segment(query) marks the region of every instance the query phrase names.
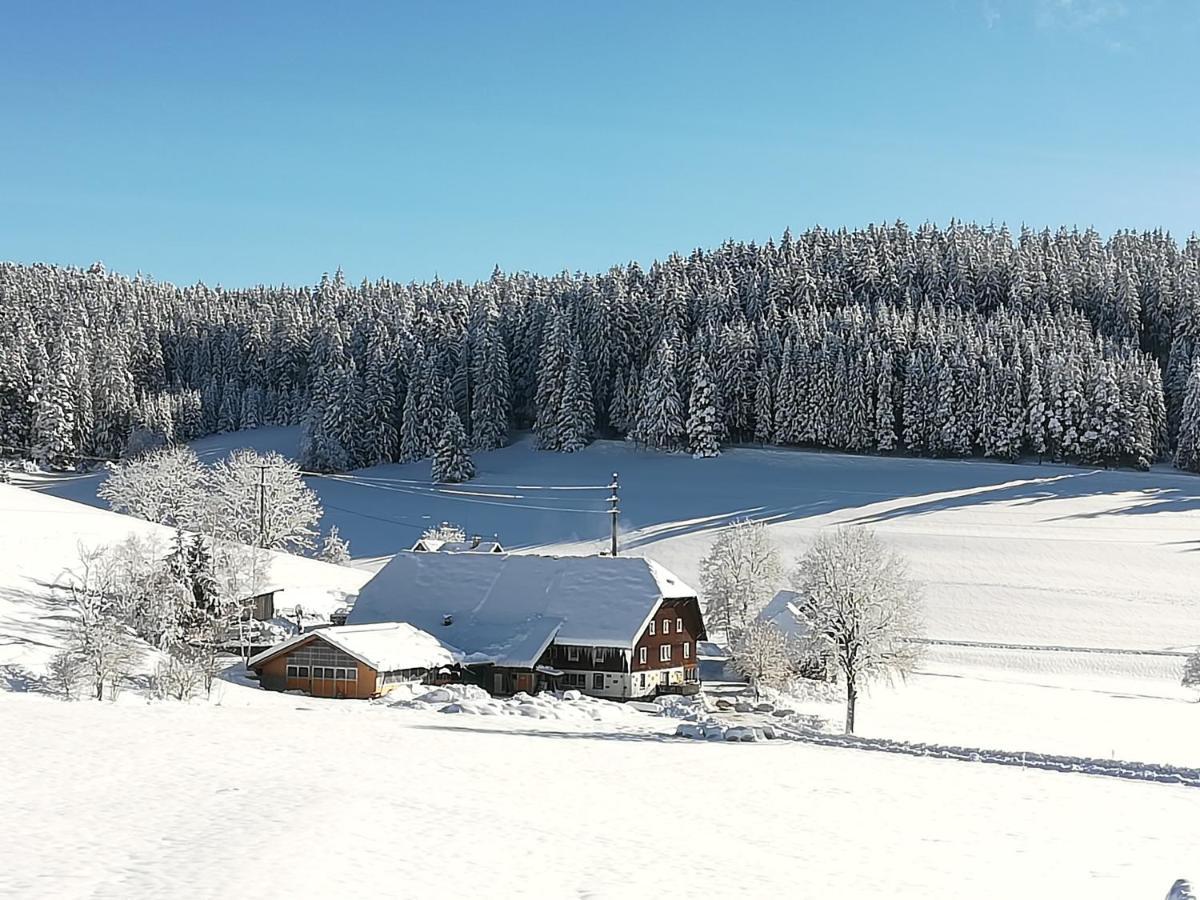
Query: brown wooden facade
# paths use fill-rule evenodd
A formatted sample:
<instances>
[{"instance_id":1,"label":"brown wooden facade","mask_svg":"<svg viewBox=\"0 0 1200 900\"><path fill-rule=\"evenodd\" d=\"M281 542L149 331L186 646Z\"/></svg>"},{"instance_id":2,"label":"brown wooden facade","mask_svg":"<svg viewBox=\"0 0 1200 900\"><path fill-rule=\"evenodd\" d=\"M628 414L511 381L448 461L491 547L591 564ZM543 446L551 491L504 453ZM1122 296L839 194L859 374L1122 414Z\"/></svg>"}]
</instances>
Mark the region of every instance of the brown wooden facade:
<instances>
[{"instance_id":1,"label":"brown wooden facade","mask_svg":"<svg viewBox=\"0 0 1200 900\"><path fill-rule=\"evenodd\" d=\"M432 681L427 670L421 669L392 672L381 672L323 640L319 631L254 667L263 688L280 691L299 691L313 696L342 699L368 699L386 692L393 684L411 681Z\"/></svg>"}]
</instances>

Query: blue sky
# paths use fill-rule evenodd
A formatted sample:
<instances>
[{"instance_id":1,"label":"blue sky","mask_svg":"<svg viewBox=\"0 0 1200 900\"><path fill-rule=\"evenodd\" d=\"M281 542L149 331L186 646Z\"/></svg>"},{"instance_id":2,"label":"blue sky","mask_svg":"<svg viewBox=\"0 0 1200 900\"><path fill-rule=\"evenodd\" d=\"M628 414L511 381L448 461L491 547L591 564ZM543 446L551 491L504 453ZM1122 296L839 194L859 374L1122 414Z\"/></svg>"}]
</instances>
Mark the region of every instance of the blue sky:
<instances>
[{"instance_id":1,"label":"blue sky","mask_svg":"<svg viewBox=\"0 0 1200 900\"><path fill-rule=\"evenodd\" d=\"M717 244L727 237L762 240L790 228L958 218L1113 228L1166 226L1181 238L1200 226L1199 1L1188 0L915 0L911 2L561 2L415 3L217 2L21 3L0 1L0 259L86 265L100 258L110 268L185 283L308 283L341 265L349 278L478 278L492 270L591 270Z\"/></svg>"}]
</instances>

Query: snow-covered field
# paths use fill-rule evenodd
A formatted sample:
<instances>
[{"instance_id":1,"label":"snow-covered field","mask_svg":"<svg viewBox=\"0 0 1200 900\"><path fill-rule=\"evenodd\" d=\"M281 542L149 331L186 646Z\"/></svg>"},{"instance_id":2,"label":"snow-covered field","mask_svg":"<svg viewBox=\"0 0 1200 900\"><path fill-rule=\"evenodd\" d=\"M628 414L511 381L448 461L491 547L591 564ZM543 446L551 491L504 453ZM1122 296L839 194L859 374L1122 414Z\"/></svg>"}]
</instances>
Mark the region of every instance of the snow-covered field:
<instances>
[{"instance_id":1,"label":"snow-covered field","mask_svg":"<svg viewBox=\"0 0 1200 900\"><path fill-rule=\"evenodd\" d=\"M428 463L384 466L355 473L356 478L310 478L326 510L326 523L336 523L357 559L385 556L412 543L426 526L448 519L486 537L495 533L508 548L583 553L607 547L606 491L549 491L540 486L606 486L613 471L620 473L622 552L652 556L693 584L715 529L743 516L767 519L788 560L800 556L815 530L834 523L868 524L910 556L914 576L925 584L928 635L935 638L1129 648L1176 649L1200 644L1200 552L1200 478L1162 468L1149 473L968 461L878 458L774 449L731 449L715 460L642 452L620 442L600 441L573 455L538 452L527 438L505 449L476 455L477 480L460 487L436 489L429 483ZM297 429L270 428L204 438L193 446L208 460L245 445L295 454ZM102 506L95 494L103 475L40 478L25 483L58 496Z\"/></svg>"},{"instance_id":2,"label":"snow-covered field","mask_svg":"<svg viewBox=\"0 0 1200 900\"><path fill-rule=\"evenodd\" d=\"M0 722L17 724L0 744L4 810L20 826L7 831L0 895L73 897L222 896L249 891L265 896L320 897L371 891L397 896L626 897L685 892L701 896L1162 897L1175 878L1200 873L1193 823L1197 792L1192 788L776 741L732 745L671 737L678 722L610 704L453 697L458 714L398 694L377 703L336 702L264 692L244 683L222 683L213 703L150 703L128 691L116 703L63 702L37 694L37 674L64 637L62 591L78 549L165 530L60 498L95 504L99 475L25 478L38 492L0 485L0 672ZM345 479L313 479L327 513L366 564L412 542L425 526L448 518L516 549L585 553L604 545L606 492L544 490L605 484L613 469L622 475L622 550L654 557L690 581L717 527L741 516L766 517L790 561L819 527L838 522L868 522L907 553L928 600L927 636L942 640L1176 651L1200 642L1200 605L1192 598L1200 563L1200 481L1163 470L1147 474L968 462L894 460L768 450L733 450L714 462L645 454L605 442L573 455L542 454L524 442L478 458L480 477L462 489L432 489L423 465L382 467ZM1200 704L1178 684L1179 657L938 645L907 685L874 687L859 705L862 735L995 749L1200 765ZM277 554L272 575L337 599L359 587L370 573ZM239 446L293 450L295 431L270 429L198 442L209 457ZM839 720L836 701L793 703L798 712Z\"/></svg>"},{"instance_id":3,"label":"snow-covered field","mask_svg":"<svg viewBox=\"0 0 1200 900\"><path fill-rule=\"evenodd\" d=\"M460 716L229 689L223 705L60 702L41 697L0 693L0 721L21 723L0 741L6 829L0 896L69 898L194 897L468 896L525 897L767 896L973 898L1056 897L1161 898L1174 879L1200 870L1194 834L1195 789L783 743L710 744L596 726L593 730L528 719Z\"/></svg>"},{"instance_id":4,"label":"snow-covered field","mask_svg":"<svg viewBox=\"0 0 1200 900\"><path fill-rule=\"evenodd\" d=\"M985 462L894 459L776 450L734 449L714 461L644 453L620 443L599 442L576 454L538 453L527 440L476 458L480 474L468 485L438 490L429 485L427 464L378 467L347 478L311 478L326 509L326 523L336 523L363 564L412 543L426 525L449 519L483 535L497 534L509 548L586 554L606 545L605 491L549 491L545 487L605 485L612 471L621 473L622 552L652 556L695 585L699 561L720 526L741 516L765 517L789 561L799 555L816 529L839 522L868 523L907 554L927 602L926 635L938 639L1126 649L1181 650L1200 644L1200 479L1163 469L1147 473ZM1181 657L935 646L921 673L901 687L876 686L861 703L859 731L871 736L1192 765L1200 764L1200 705L1179 684ZM203 439L194 446L209 460L241 445L294 453L295 429L264 429ZM94 504L101 475L36 478L25 482L41 491ZM1 512L14 541L29 530ZM24 592L54 572L29 573ZM836 707L813 710L836 719Z\"/></svg>"}]
</instances>

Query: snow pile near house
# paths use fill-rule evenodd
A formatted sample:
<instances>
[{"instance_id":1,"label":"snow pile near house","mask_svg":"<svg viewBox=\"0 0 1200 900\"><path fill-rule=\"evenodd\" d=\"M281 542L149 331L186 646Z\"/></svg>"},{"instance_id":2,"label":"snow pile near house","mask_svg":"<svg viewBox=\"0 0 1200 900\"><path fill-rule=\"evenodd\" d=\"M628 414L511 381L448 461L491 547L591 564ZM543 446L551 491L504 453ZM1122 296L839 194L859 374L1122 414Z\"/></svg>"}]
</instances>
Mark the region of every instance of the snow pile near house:
<instances>
[{"instance_id":1,"label":"snow pile near house","mask_svg":"<svg viewBox=\"0 0 1200 900\"><path fill-rule=\"evenodd\" d=\"M648 724L648 717L636 709L625 704L586 696L575 690L559 692L541 692L534 696L521 692L509 698L495 698L478 686L453 684L436 687L410 699L396 700L391 694L384 699L388 706L404 709L434 709L440 713L486 716L503 716L542 720L553 720L578 724L604 723L617 725Z\"/></svg>"}]
</instances>

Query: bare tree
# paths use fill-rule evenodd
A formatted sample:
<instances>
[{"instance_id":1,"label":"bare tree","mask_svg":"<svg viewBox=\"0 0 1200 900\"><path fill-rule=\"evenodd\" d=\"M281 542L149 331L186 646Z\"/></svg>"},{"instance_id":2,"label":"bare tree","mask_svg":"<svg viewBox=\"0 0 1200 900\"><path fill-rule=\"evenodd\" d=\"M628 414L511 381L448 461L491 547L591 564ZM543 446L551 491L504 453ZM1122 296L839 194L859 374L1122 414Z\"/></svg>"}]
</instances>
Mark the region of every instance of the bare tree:
<instances>
[{"instance_id":1,"label":"bare tree","mask_svg":"<svg viewBox=\"0 0 1200 900\"><path fill-rule=\"evenodd\" d=\"M780 687L786 682L793 669L793 656L791 644L786 634L770 622L755 620L742 630L736 645L731 648L735 670L748 679L758 697L760 687Z\"/></svg>"},{"instance_id":2,"label":"bare tree","mask_svg":"<svg viewBox=\"0 0 1200 900\"><path fill-rule=\"evenodd\" d=\"M70 588L75 615L72 625L69 652L75 655L91 682L97 700L103 699L105 684L113 694L118 682L133 673L143 653L121 617L121 604L112 570L102 550L87 550L80 547L80 568L74 575Z\"/></svg>"},{"instance_id":3,"label":"bare tree","mask_svg":"<svg viewBox=\"0 0 1200 900\"><path fill-rule=\"evenodd\" d=\"M723 529L700 564L700 581L706 604L706 618L725 631L725 637L731 649L737 645L741 632L749 626L771 599L782 577L782 567L778 551L763 522L742 519Z\"/></svg>"},{"instance_id":4,"label":"bare tree","mask_svg":"<svg viewBox=\"0 0 1200 900\"><path fill-rule=\"evenodd\" d=\"M51 659L48 665L48 675L51 684L61 692L65 699L73 700L84 675L83 664L77 652L69 646L55 654Z\"/></svg>"},{"instance_id":5,"label":"bare tree","mask_svg":"<svg viewBox=\"0 0 1200 900\"><path fill-rule=\"evenodd\" d=\"M206 683L203 652L181 645L168 654L157 666L153 680L153 685L156 695L163 699L187 700L192 698L198 689Z\"/></svg>"},{"instance_id":6,"label":"bare tree","mask_svg":"<svg viewBox=\"0 0 1200 900\"><path fill-rule=\"evenodd\" d=\"M312 548L317 534L316 525L323 513L316 495L305 483L296 464L277 453L262 455L250 450L239 450L213 466L211 472L213 526L210 533L221 539L259 547L292 551Z\"/></svg>"},{"instance_id":7,"label":"bare tree","mask_svg":"<svg viewBox=\"0 0 1200 900\"><path fill-rule=\"evenodd\" d=\"M448 522L442 522L438 526L427 528L422 534L422 539L429 540L437 540L449 543L462 542L466 541L466 534L464 529L456 524Z\"/></svg>"},{"instance_id":8,"label":"bare tree","mask_svg":"<svg viewBox=\"0 0 1200 900\"><path fill-rule=\"evenodd\" d=\"M847 693L846 732L854 732L857 696L861 687L873 679L903 677L912 670L919 657L919 646L905 639L916 635L920 628L920 599L908 575L907 562L868 529L842 527L819 534L794 571L791 579L799 595L795 605L811 626L814 636L828 644L840 673L845 677Z\"/></svg>"},{"instance_id":9,"label":"bare tree","mask_svg":"<svg viewBox=\"0 0 1200 900\"><path fill-rule=\"evenodd\" d=\"M111 468L110 473L97 494L109 502L110 508L159 524L195 530L199 529L206 516L207 472L193 451L184 445L158 451Z\"/></svg>"}]
</instances>

